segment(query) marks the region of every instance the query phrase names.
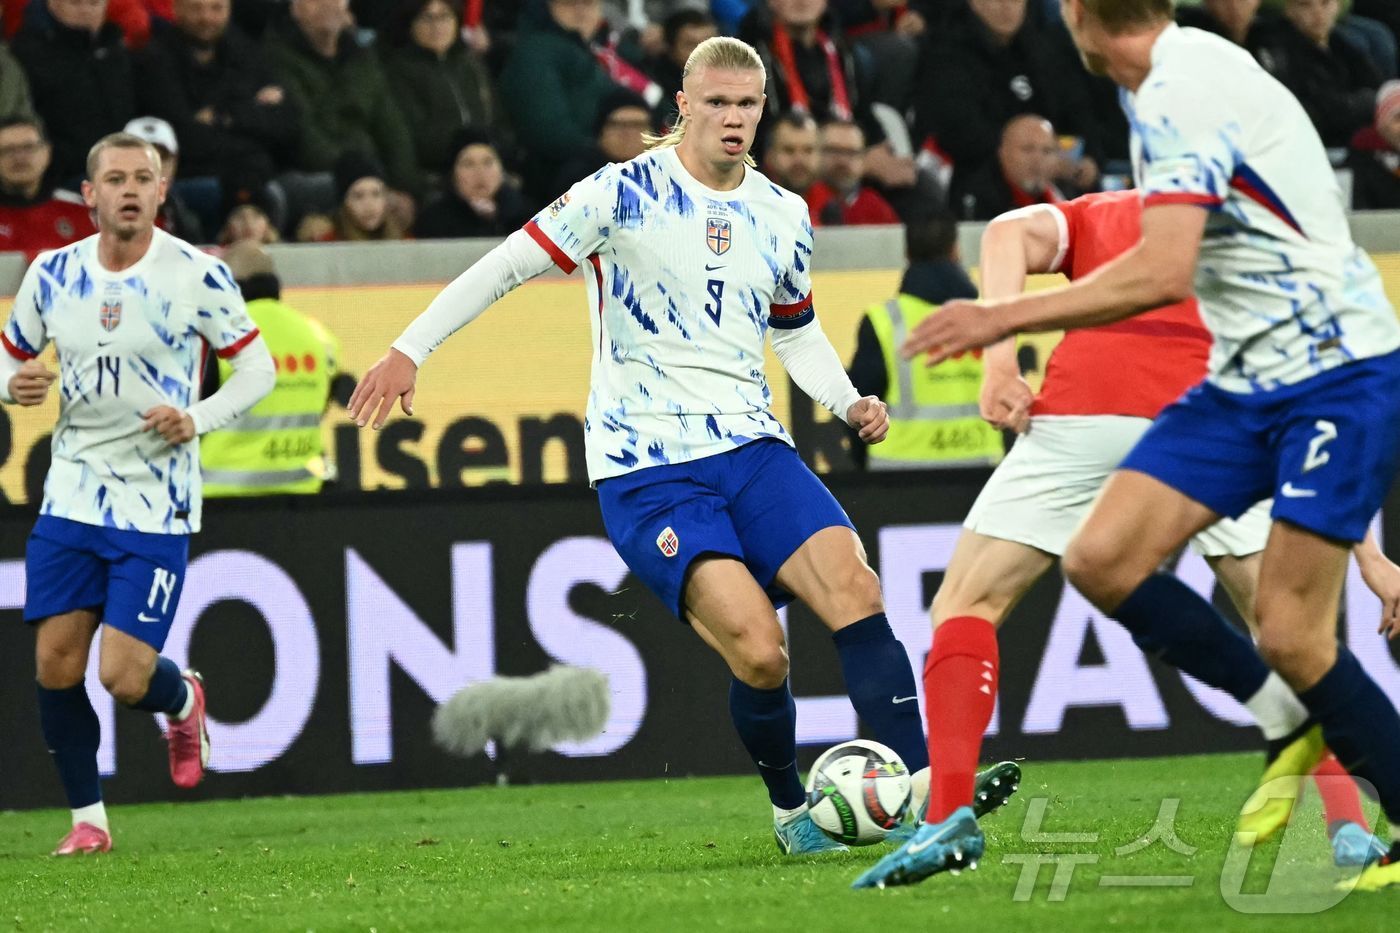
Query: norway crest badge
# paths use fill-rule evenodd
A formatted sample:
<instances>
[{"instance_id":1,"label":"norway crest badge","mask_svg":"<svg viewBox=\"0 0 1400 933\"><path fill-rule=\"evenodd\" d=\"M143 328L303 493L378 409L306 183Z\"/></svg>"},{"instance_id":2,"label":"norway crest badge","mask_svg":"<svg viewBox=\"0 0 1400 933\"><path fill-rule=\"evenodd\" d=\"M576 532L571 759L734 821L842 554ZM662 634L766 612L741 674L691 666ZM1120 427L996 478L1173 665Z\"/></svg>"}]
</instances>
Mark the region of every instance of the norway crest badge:
<instances>
[{"instance_id":1,"label":"norway crest badge","mask_svg":"<svg viewBox=\"0 0 1400 933\"><path fill-rule=\"evenodd\" d=\"M99 322L105 331L111 332L120 324L122 313L122 305L120 301L105 301L100 305Z\"/></svg>"},{"instance_id":2,"label":"norway crest badge","mask_svg":"<svg viewBox=\"0 0 1400 933\"><path fill-rule=\"evenodd\" d=\"M731 222L727 219L709 217L707 221L706 244L715 255L724 255L731 246Z\"/></svg>"}]
</instances>

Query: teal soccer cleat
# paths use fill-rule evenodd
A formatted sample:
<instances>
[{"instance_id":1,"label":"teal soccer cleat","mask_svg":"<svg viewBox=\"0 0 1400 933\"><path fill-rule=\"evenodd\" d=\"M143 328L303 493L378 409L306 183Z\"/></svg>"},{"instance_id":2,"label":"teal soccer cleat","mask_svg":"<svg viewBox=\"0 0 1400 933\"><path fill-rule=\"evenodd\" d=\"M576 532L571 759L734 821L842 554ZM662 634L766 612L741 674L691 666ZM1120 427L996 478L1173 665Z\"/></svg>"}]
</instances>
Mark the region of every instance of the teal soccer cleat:
<instances>
[{"instance_id":1,"label":"teal soccer cleat","mask_svg":"<svg viewBox=\"0 0 1400 933\"><path fill-rule=\"evenodd\" d=\"M801 813L784 821L774 820L774 837L779 850L788 855L796 856L849 851L847 846L832 839L819 829L812 819L805 806Z\"/></svg>"},{"instance_id":2,"label":"teal soccer cleat","mask_svg":"<svg viewBox=\"0 0 1400 933\"><path fill-rule=\"evenodd\" d=\"M971 808L965 806L959 808L940 824L921 824L909 839L897 850L889 854L852 883L853 888L882 888L916 883L931 875L944 871L956 874L964 868L975 869L985 847L984 838Z\"/></svg>"},{"instance_id":3,"label":"teal soccer cleat","mask_svg":"<svg viewBox=\"0 0 1400 933\"><path fill-rule=\"evenodd\" d=\"M1004 761L990 767L977 775L973 797L972 810L975 818L980 819L1005 805L1016 792L1022 779L1021 770L1015 762ZM901 845L912 837L923 821L927 811L927 797L916 812L911 813L909 818L889 831L885 839L888 843Z\"/></svg>"},{"instance_id":4,"label":"teal soccer cleat","mask_svg":"<svg viewBox=\"0 0 1400 933\"><path fill-rule=\"evenodd\" d=\"M1386 855L1389 847L1373 834L1357 823L1349 821L1339 821L1331 833L1331 843L1334 855L1334 864L1340 867L1352 867L1369 865Z\"/></svg>"}]
</instances>

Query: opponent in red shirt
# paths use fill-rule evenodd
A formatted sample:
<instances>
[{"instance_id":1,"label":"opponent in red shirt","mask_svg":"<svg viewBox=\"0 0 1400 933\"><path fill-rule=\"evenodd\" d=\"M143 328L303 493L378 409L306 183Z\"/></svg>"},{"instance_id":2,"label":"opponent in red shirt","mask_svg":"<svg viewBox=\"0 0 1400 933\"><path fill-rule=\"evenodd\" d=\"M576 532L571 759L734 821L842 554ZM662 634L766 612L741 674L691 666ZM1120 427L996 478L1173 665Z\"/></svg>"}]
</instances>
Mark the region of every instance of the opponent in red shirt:
<instances>
[{"instance_id":1,"label":"opponent in red shirt","mask_svg":"<svg viewBox=\"0 0 1400 933\"><path fill-rule=\"evenodd\" d=\"M39 252L62 247L97 232L89 209L77 194L45 188L44 177L49 165L51 148L38 121L31 117L15 117L0 121L0 252L14 251L24 252L31 261Z\"/></svg>"},{"instance_id":2,"label":"opponent in red shirt","mask_svg":"<svg viewBox=\"0 0 1400 933\"><path fill-rule=\"evenodd\" d=\"M1113 324L1069 332L1051 356L1042 393L1035 398L1018 372L1013 339L986 348L981 411L989 423L1022 433L969 512L932 610L935 634L924 672L932 778L925 821L936 825L973 806L973 780L983 735L995 704L999 663L996 629L1031 586L1060 556L1102 485L1162 409L1205 376L1211 342L1193 299ZM1061 271L1073 279L1087 275L1139 242L1142 205L1137 191L1088 195L1069 202L1024 208L1001 215L989 225L982 239L981 286L985 300L1019 294L1028 274ZM1224 519L1192 540L1251 627L1259 561L1271 525L1267 501L1235 521ZM1360 865L1375 844L1351 781L1321 780L1337 863ZM1246 703L1273 748L1287 747L1304 725L1307 711L1276 673ZM1373 546L1362 564L1369 585L1396 569ZM1318 769L1345 773L1331 756ZM1279 826L1260 826L1261 838Z\"/></svg>"}]
</instances>

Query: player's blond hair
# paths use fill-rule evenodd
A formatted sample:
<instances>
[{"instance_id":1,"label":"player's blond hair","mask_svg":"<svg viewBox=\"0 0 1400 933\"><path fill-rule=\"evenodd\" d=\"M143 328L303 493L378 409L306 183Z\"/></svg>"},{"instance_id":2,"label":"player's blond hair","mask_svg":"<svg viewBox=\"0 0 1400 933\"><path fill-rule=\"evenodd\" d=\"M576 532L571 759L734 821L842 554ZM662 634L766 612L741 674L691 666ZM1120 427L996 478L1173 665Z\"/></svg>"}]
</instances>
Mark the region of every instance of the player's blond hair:
<instances>
[{"instance_id":1,"label":"player's blond hair","mask_svg":"<svg viewBox=\"0 0 1400 933\"><path fill-rule=\"evenodd\" d=\"M1101 23L1108 32L1112 34L1131 31L1174 19L1175 11L1175 0L1081 0L1085 10Z\"/></svg>"},{"instance_id":2,"label":"player's blond hair","mask_svg":"<svg viewBox=\"0 0 1400 933\"><path fill-rule=\"evenodd\" d=\"M86 176L89 181L95 181L99 159L102 152L109 148L130 149L144 149L150 157L158 175L161 171L162 161L158 151L153 144L133 134L122 132L115 132L102 137L90 148L86 162Z\"/></svg>"},{"instance_id":3,"label":"player's blond hair","mask_svg":"<svg viewBox=\"0 0 1400 933\"><path fill-rule=\"evenodd\" d=\"M766 83L766 69L757 51L749 44L733 37L717 36L701 42L689 56L683 70L682 80L701 70L709 68L724 70L758 71ZM678 116L677 120L667 133L659 135L647 133L642 136L648 150L672 147L680 144L684 137L688 121L682 116ZM757 167L752 154L746 154L745 161L751 167Z\"/></svg>"}]
</instances>

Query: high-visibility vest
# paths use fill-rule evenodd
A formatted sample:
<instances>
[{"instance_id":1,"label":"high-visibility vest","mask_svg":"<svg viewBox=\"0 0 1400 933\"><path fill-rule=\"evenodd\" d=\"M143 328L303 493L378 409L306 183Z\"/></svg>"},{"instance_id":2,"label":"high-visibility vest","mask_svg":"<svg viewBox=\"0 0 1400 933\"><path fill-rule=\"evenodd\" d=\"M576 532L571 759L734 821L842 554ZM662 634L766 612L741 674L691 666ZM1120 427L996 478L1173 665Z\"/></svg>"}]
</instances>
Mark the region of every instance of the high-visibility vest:
<instances>
[{"instance_id":1,"label":"high-visibility vest","mask_svg":"<svg viewBox=\"0 0 1400 933\"><path fill-rule=\"evenodd\" d=\"M247 309L267 345L277 371L275 388L252 408L230 424L201 438L200 449L205 498L293 493L312 494L318 492L326 475L321 423L334 373L335 340L320 326L277 299L265 298L248 302ZM220 383L226 382L233 369L227 361L219 359Z\"/></svg>"},{"instance_id":2,"label":"high-visibility vest","mask_svg":"<svg viewBox=\"0 0 1400 933\"><path fill-rule=\"evenodd\" d=\"M938 312L938 306L904 294L866 310L880 343L888 376L886 397L890 423L886 440L868 448L868 467L877 470L985 465L998 463L1005 453L1001 433L979 417L978 403L983 371L980 350L960 355L929 368L920 357L905 361L899 351L909 334L925 317Z\"/></svg>"}]
</instances>

